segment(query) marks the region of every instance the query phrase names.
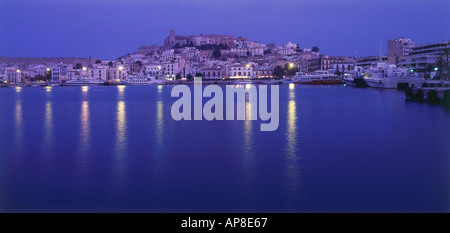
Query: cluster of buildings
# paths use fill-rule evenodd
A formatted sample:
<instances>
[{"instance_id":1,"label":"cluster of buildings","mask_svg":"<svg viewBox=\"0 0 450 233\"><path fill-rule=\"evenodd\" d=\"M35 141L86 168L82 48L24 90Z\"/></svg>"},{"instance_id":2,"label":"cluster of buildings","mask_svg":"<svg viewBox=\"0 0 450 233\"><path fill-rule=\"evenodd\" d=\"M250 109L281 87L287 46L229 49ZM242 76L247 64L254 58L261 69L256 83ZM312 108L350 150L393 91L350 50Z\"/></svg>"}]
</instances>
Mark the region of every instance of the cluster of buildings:
<instances>
[{"instance_id":1,"label":"cluster of buildings","mask_svg":"<svg viewBox=\"0 0 450 233\"><path fill-rule=\"evenodd\" d=\"M450 41L433 43L428 45L417 45L411 39L401 38L387 41L387 56L356 57L338 56L331 56L320 54L317 47L309 48L302 48L297 44L289 42L283 45L265 44L249 40L243 37L235 37L231 35L207 34L179 36L172 29L162 45L140 46L136 52L125 55L113 60L105 60L92 58L22 58L0 57L0 80L4 83L21 83L43 81L54 83L62 83L72 80L89 79L107 82L120 82L138 77L151 77L168 81L179 79L191 79L196 76L201 76L206 79L270 78L274 76L274 69L278 66L288 69L305 72L313 72L317 70L344 73L351 70L356 66L366 67L375 66L377 62L384 61L419 72L428 72L430 68L441 67L446 67L448 63L448 52L450 48ZM448 69L443 68L442 72L448 77Z\"/></svg>"}]
</instances>

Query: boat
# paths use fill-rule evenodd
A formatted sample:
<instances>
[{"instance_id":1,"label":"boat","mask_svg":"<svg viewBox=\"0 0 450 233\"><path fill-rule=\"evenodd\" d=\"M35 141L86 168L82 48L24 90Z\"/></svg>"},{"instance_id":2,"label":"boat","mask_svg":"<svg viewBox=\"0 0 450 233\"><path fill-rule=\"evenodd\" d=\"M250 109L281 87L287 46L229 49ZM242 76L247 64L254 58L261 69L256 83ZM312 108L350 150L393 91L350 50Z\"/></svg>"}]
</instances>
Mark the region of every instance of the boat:
<instances>
[{"instance_id":1,"label":"boat","mask_svg":"<svg viewBox=\"0 0 450 233\"><path fill-rule=\"evenodd\" d=\"M162 84L163 80L161 79L157 79L157 78L153 76L139 75L130 75L124 80L124 84L127 85L153 85Z\"/></svg>"},{"instance_id":2,"label":"boat","mask_svg":"<svg viewBox=\"0 0 450 233\"><path fill-rule=\"evenodd\" d=\"M390 89L402 89L408 87L421 87L425 83L425 79L422 77L416 77L416 75L410 74L406 68L399 68L394 65L383 62L384 63L378 63L377 67L370 69L366 70L363 77L365 81L369 87L381 88Z\"/></svg>"},{"instance_id":3,"label":"boat","mask_svg":"<svg viewBox=\"0 0 450 233\"><path fill-rule=\"evenodd\" d=\"M293 83L293 82L292 78L291 78L286 77L282 79L282 83L287 84Z\"/></svg>"},{"instance_id":4,"label":"boat","mask_svg":"<svg viewBox=\"0 0 450 233\"><path fill-rule=\"evenodd\" d=\"M76 78L78 79L74 79L67 81L66 81L64 85L71 86L78 86L95 85L99 85L105 82L99 79L94 79L80 78Z\"/></svg>"},{"instance_id":5,"label":"boat","mask_svg":"<svg viewBox=\"0 0 450 233\"><path fill-rule=\"evenodd\" d=\"M341 80L337 79L336 81L336 76L334 75L329 74L325 71L316 71L314 72L309 74L301 72L297 72L295 76L293 77L293 81L295 84L310 85L339 84Z\"/></svg>"},{"instance_id":6,"label":"boat","mask_svg":"<svg viewBox=\"0 0 450 233\"><path fill-rule=\"evenodd\" d=\"M244 85L247 84L252 84L252 80L248 79L241 79L234 81L234 84Z\"/></svg>"},{"instance_id":7,"label":"boat","mask_svg":"<svg viewBox=\"0 0 450 233\"><path fill-rule=\"evenodd\" d=\"M365 80L362 76L363 74L364 76L364 72L362 67L357 67L356 65L349 73L345 73L342 78L342 80L347 86L360 87L368 87L368 86Z\"/></svg>"}]
</instances>

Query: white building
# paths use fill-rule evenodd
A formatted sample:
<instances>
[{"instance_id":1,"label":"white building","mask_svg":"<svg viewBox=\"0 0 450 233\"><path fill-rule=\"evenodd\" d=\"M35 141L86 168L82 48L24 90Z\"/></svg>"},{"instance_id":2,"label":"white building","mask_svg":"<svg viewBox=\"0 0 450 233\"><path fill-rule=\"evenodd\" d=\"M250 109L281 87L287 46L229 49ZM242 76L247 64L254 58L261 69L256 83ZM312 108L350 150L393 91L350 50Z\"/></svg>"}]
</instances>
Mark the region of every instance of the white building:
<instances>
[{"instance_id":1,"label":"white building","mask_svg":"<svg viewBox=\"0 0 450 233\"><path fill-rule=\"evenodd\" d=\"M234 65L229 67L228 74L229 78L251 78L253 75L253 68L251 65L247 64L245 65Z\"/></svg>"},{"instance_id":2,"label":"white building","mask_svg":"<svg viewBox=\"0 0 450 233\"><path fill-rule=\"evenodd\" d=\"M63 81L67 80L67 69L68 65L66 64L57 64L57 65L52 67L51 70L51 82L54 83L60 83Z\"/></svg>"}]
</instances>

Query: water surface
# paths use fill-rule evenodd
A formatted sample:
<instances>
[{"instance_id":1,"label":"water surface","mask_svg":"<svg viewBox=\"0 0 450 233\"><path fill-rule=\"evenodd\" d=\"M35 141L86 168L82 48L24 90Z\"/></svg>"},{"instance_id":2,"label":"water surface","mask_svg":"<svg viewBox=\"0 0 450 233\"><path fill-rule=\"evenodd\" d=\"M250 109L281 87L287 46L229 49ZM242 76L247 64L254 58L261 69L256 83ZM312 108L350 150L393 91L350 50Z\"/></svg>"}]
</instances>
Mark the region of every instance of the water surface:
<instances>
[{"instance_id":1,"label":"water surface","mask_svg":"<svg viewBox=\"0 0 450 233\"><path fill-rule=\"evenodd\" d=\"M312 87L296 85L293 89L280 85L280 126L275 132L260 132L260 121L174 121L169 113L176 98L170 98L171 86L123 87L96 87L0 88L0 212L244 212L449 212L450 156L450 112L439 106L405 101L404 92L392 90L360 89L328 86Z\"/></svg>"}]
</instances>

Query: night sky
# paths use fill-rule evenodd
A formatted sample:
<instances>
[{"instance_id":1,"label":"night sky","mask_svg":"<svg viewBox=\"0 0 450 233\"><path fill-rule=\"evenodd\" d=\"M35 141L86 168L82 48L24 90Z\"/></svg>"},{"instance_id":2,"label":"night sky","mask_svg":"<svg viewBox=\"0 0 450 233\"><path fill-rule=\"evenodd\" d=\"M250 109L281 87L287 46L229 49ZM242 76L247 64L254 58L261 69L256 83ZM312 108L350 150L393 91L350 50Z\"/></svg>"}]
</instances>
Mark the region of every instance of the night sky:
<instances>
[{"instance_id":1,"label":"night sky","mask_svg":"<svg viewBox=\"0 0 450 233\"><path fill-rule=\"evenodd\" d=\"M353 56L356 50L360 56L379 55L379 45L383 44L385 52L387 39L394 39L401 36L410 38L418 44L450 39L450 0L444 0L274 0L126 0L63 0L0 0L0 56L70 56L85 57L90 56L105 59L113 59L129 52L134 52L140 45L162 44L170 29L174 29L177 35L198 34L228 34L246 37L257 42L282 44L291 41L303 47L319 46L320 52L330 55L344 55Z\"/></svg>"}]
</instances>

